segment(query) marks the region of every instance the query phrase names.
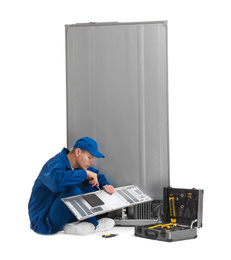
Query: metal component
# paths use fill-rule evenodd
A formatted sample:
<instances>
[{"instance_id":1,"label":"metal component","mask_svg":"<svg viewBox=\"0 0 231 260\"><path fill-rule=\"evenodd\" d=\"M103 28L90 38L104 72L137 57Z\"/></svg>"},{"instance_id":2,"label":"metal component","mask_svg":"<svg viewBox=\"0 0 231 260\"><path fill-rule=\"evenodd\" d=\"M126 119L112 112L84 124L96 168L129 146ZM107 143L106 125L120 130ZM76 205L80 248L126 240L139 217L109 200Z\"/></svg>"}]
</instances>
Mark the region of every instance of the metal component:
<instances>
[{"instance_id":1,"label":"metal component","mask_svg":"<svg viewBox=\"0 0 231 260\"><path fill-rule=\"evenodd\" d=\"M108 217L114 218L117 226L130 226L151 225L155 224L160 221L162 213L162 205L163 205L162 201L156 200L158 201L153 201L142 203L141 204L132 206L121 210L122 211L111 212Z\"/></svg>"},{"instance_id":2,"label":"metal component","mask_svg":"<svg viewBox=\"0 0 231 260\"><path fill-rule=\"evenodd\" d=\"M134 211L134 218L137 219L152 219L152 202L146 202L148 203L144 203L134 206L135 210Z\"/></svg>"},{"instance_id":3,"label":"metal component","mask_svg":"<svg viewBox=\"0 0 231 260\"><path fill-rule=\"evenodd\" d=\"M202 227L203 211L203 196L204 192L203 190L199 190L198 193L198 206L197 213L198 211L197 218L197 226L198 228Z\"/></svg>"},{"instance_id":4,"label":"metal component","mask_svg":"<svg viewBox=\"0 0 231 260\"><path fill-rule=\"evenodd\" d=\"M116 226L132 226L130 227L138 226L142 226L153 225L159 222L159 220L157 219L149 219L151 220L143 219L115 219L115 222Z\"/></svg>"},{"instance_id":5,"label":"metal component","mask_svg":"<svg viewBox=\"0 0 231 260\"><path fill-rule=\"evenodd\" d=\"M153 200L149 196L142 192L140 189L133 185L128 186L115 188L113 194L109 194L102 190L85 194L64 198L62 200L66 205L69 208L79 221L82 220L87 219L93 216L106 213L112 211L126 207L135 205L140 203L147 202Z\"/></svg>"},{"instance_id":6,"label":"metal component","mask_svg":"<svg viewBox=\"0 0 231 260\"><path fill-rule=\"evenodd\" d=\"M191 224L190 228L192 229L194 224L195 223L199 220L196 219L192 221Z\"/></svg>"}]
</instances>

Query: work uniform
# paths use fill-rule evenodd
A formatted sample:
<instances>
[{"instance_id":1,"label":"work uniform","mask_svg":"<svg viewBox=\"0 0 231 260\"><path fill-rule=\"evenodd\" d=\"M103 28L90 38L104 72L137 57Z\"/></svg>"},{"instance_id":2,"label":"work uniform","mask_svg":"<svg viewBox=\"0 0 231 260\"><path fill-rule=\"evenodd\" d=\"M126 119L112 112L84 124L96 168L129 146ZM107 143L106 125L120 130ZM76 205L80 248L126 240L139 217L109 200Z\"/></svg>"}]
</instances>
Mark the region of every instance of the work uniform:
<instances>
[{"instance_id":1,"label":"work uniform","mask_svg":"<svg viewBox=\"0 0 231 260\"><path fill-rule=\"evenodd\" d=\"M64 225L71 222L77 221L76 217L73 214L61 200L61 198L77 195L94 191L97 189L88 183L86 171L81 169L72 169L67 155L70 151L64 147L63 150L47 162L43 167L34 184L28 206L31 225L30 224L31 229L40 234L52 234L63 230ZM109 183L103 174L99 174L98 170L89 166L88 170L96 173L98 178L99 186L102 189L104 185L110 185ZM97 226L98 222L96 218L92 217L87 220Z\"/></svg>"}]
</instances>

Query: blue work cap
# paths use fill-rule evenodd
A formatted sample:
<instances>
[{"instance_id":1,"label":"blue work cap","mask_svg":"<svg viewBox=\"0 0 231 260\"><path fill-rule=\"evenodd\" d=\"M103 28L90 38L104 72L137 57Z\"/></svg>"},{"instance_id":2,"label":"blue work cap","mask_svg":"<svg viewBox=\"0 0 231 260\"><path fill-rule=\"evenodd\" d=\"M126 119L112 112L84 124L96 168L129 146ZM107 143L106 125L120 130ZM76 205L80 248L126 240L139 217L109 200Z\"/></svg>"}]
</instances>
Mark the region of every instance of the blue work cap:
<instances>
[{"instance_id":1,"label":"blue work cap","mask_svg":"<svg viewBox=\"0 0 231 260\"><path fill-rule=\"evenodd\" d=\"M83 150L85 150L92 154L94 156L98 158L104 158L105 156L101 153L98 151L98 147L96 142L92 139L88 137L84 137L82 138L77 141L76 142L73 147L74 148L79 148Z\"/></svg>"}]
</instances>

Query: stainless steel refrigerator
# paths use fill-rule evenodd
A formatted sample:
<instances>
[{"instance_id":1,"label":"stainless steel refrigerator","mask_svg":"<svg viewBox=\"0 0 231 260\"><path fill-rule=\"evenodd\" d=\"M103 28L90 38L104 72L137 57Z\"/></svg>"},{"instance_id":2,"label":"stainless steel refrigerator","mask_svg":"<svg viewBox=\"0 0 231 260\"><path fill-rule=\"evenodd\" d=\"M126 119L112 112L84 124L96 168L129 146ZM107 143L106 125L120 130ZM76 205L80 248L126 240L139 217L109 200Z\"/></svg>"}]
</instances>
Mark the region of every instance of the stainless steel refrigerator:
<instances>
[{"instance_id":1,"label":"stainless steel refrigerator","mask_svg":"<svg viewBox=\"0 0 231 260\"><path fill-rule=\"evenodd\" d=\"M96 23L65 25L66 41L66 85L67 93L66 97L67 103L67 147L71 149L76 140L84 136L89 136L98 142L99 150L105 155L105 159L97 159L94 167L106 176L110 183L116 187L135 184L155 200L150 204L138 205L128 209L122 210L121 215L118 219L123 223L137 223L141 221L156 221L160 213L163 196L163 187L169 186L169 142L168 109L168 67L167 44L167 21L156 21L158 22L110 23Z\"/></svg>"}]
</instances>

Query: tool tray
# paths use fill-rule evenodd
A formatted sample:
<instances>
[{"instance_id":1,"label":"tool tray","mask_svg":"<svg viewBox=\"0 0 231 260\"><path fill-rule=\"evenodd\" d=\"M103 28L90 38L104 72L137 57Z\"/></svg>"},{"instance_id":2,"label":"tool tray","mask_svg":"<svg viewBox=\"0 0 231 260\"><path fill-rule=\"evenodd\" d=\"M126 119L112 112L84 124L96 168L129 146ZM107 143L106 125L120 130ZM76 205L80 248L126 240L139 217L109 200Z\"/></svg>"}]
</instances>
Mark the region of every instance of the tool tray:
<instances>
[{"instance_id":1,"label":"tool tray","mask_svg":"<svg viewBox=\"0 0 231 260\"><path fill-rule=\"evenodd\" d=\"M135 235L140 237L147 238L169 242L182 240L196 238L197 236L197 228L202 227L202 219L203 197L203 190L191 189L181 189L168 187L163 189L163 212L162 221L151 226L139 226L135 227Z\"/></svg>"}]
</instances>

